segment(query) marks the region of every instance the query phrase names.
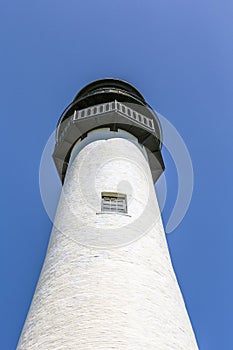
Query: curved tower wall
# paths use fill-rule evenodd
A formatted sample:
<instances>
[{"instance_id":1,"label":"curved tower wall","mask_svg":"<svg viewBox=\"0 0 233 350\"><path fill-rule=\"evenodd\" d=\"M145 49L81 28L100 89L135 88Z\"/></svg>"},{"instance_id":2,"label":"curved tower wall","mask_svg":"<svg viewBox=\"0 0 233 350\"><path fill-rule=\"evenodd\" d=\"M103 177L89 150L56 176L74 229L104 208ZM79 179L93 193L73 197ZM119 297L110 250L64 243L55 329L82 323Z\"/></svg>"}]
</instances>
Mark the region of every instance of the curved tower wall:
<instances>
[{"instance_id":1,"label":"curved tower wall","mask_svg":"<svg viewBox=\"0 0 233 350\"><path fill-rule=\"evenodd\" d=\"M144 150L132 136L109 132L104 136L100 131L89 135L82 141L76 144L72 152L45 261L31 306L17 349L22 350L56 350L60 349L99 350L115 349L120 350L188 350L198 349L179 287L172 267L150 170ZM101 192L112 193L124 193L127 197L127 213L101 213Z\"/></svg>"}]
</instances>

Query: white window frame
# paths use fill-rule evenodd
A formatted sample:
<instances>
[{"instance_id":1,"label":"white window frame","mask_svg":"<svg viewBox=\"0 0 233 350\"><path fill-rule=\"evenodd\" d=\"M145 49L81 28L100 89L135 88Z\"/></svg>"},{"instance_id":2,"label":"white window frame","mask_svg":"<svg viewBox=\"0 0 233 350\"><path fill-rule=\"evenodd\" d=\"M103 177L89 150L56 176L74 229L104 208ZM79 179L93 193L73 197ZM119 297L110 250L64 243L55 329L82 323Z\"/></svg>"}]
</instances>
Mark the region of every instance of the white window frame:
<instances>
[{"instance_id":1,"label":"white window frame","mask_svg":"<svg viewBox=\"0 0 233 350\"><path fill-rule=\"evenodd\" d=\"M101 195L101 212L104 213L113 213L126 214L127 212L127 198L126 194L111 192L102 192Z\"/></svg>"}]
</instances>

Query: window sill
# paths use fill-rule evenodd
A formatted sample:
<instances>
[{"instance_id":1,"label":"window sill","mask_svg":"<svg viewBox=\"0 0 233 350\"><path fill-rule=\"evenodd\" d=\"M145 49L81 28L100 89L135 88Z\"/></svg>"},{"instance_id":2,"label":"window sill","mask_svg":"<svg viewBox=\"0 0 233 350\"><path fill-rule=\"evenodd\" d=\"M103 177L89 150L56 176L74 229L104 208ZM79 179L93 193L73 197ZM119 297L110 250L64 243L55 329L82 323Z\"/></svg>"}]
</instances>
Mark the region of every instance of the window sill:
<instances>
[{"instance_id":1,"label":"window sill","mask_svg":"<svg viewBox=\"0 0 233 350\"><path fill-rule=\"evenodd\" d=\"M107 214L105 215L113 214L118 215L131 217L132 216L127 213L113 212L96 212L96 215L103 215Z\"/></svg>"}]
</instances>

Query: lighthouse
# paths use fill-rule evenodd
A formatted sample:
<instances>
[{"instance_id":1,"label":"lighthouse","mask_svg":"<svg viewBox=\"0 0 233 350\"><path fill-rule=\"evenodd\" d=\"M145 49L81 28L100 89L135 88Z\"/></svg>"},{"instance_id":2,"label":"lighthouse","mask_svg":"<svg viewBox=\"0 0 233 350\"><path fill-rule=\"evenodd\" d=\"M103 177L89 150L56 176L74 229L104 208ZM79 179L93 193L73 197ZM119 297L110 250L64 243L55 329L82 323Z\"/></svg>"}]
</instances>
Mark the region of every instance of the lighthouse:
<instances>
[{"instance_id":1,"label":"lighthouse","mask_svg":"<svg viewBox=\"0 0 233 350\"><path fill-rule=\"evenodd\" d=\"M137 89L127 82L115 79L104 79L90 83L78 93L59 119L56 130L56 142L53 155L53 159L62 184L62 190L44 264L17 348L19 350L148 350L198 350L193 330L171 262L154 185L165 169L161 153L162 141L162 132L158 117Z\"/></svg>"}]
</instances>

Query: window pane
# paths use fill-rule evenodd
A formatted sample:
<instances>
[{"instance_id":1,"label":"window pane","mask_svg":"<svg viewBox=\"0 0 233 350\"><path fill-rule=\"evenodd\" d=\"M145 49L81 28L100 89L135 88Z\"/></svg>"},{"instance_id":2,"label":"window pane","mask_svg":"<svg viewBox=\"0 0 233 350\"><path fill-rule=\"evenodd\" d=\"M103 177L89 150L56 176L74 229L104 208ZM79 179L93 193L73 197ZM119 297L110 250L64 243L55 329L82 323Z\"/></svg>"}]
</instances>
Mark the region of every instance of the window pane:
<instances>
[{"instance_id":1,"label":"window pane","mask_svg":"<svg viewBox=\"0 0 233 350\"><path fill-rule=\"evenodd\" d=\"M127 211L126 199L126 195L122 194L118 194L114 193L114 195L110 193L108 195L105 193L103 194L102 192L102 197L101 210L107 212L115 212L126 213Z\"/></svg>"}]
</instances>

